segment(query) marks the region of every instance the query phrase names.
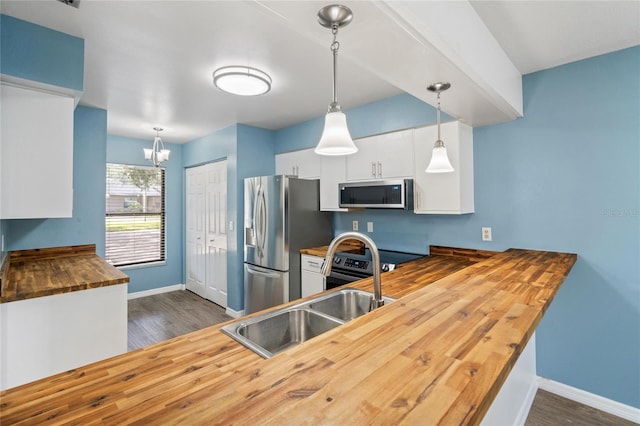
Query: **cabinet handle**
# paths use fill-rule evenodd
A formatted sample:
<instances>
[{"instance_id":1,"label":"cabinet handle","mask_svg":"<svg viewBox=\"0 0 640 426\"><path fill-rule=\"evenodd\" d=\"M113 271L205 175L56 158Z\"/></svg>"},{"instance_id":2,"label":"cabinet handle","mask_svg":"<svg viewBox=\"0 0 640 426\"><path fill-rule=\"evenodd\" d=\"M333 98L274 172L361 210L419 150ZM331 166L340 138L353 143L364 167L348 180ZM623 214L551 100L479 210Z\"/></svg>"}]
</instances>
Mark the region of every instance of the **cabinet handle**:
<instances>
[{"instance_id":1,"label":"cabinet handle","mask_svg":"<svg viewBox=\"0 0 640 426\"><path fill-rule=\"evenodd\" d=\"M382 163L380 162L377 163L378 167L378 177L382 177Z\"/></svg>"},{"instance_id":2,"label":"cabinet handle","mask_svg":"<svg viewBox=\"0 0 640 426\"><path fill-rule=\"evenodd\" d=\"M376 163L374 162L371 163L372 167L372 176L375 177L376 177Z\"/></svg>"},{"instance_id":3,"label":"cabinet handle","mask_svg":"<svg viewBox=\"0 0 640 426\"><path fill-rule=\"evenodd\" d=\"M310 265L317 266L321 265L317 262L313 261L308 261L306 262Z\"/></svg>"}]
</instances>

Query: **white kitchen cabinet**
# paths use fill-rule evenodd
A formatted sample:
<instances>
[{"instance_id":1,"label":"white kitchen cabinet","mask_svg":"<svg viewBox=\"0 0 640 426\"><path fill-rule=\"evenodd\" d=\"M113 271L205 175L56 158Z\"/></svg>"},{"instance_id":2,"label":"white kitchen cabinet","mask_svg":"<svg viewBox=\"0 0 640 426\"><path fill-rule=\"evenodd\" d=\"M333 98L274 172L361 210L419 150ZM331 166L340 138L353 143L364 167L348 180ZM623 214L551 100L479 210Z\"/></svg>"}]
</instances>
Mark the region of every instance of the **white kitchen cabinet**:
<instances>
[{"instance_id":1,"label":"white kitchen cabinet","mask_svg":"<svg viewBox=\"0 0 640 426\"><path fill-rule=\"evenodd\" d=\"M89 289L4 303L0 303L0 322L2 329L0 336L0 391L127 352L127 283Z\"/></svg>"},{"instance_id":2,"label":"white kitchen cabinet","mask_svg":"<svg viewBox=\"0 0 640 426\"><path fill-rule=\"evenodd\" d=\"M321 156L315 153L313 149L304 149L306 150L294 151L275 155L275 164L276 174L293 175L303 179L319 179L321 174Z\"/></svg>"},{"instance_id":3,"label":"white kitchen cabinet","mask_svg":"<svg viewBox=\"0 0 640 426\"><path fill-rule=\"evenodd\" d=\"M430 161L434 144L437 139L437 125L415 129L413 134L414 170L414 212L418 214L462 214L474 212L473 148L473 132L471 127L457 121L441 124L441 138L446 146L449 159L454 169L452 173L426 173L425 170Z\"/></svg>"},{"instance_id":4,"label":"white kitchen cabinet","mask_svg":"<svg viewBox=\"0 0 640 426\"><path fill-rule=\"evenodd\" d=\"M1 88L1 125L0 148L2 153L0 171L0 219L29 218L48 218L71 217L73 205L73 126L74 98L67 96L54 94L38 90L14 86L2 83Z\"/></svg>"},{"instance_id":5,"label":"white kitchen cabinet","mask_svg":"<svg viewBox=\"0 0 640 426\"><path fill-rule=\"evenodd\" d=\"M339 207L339 197L338 184L346 181L346 156L321 156L320 192L320 209L323 211L348 211Z\"/></svg>"},{"instance_id":6,"label":"white kitchen cabinet","mask_svg":"<svg viewBox=\"0 0 640 426\"><path fill-rule=\"evenodd\" d=\"M350 181L397 178L407 178L413 176L412 156L413 152L412 135L411 129L367 137L356 140L355 143L358 148L358 152L346 158L346 180Z\"/></svg>"},{"instance_id":7,"label":"white kitchen cabinet","mask_svg":"<svg viewBox=\"0 0 640 426\"><path fill-rule=\"evenodd\" d=\"M309 296L324 291L325 285L325 277L321 274L320 270L325 258L302 254L301 257L301 297Z\"/></svg>"}]
</instances>

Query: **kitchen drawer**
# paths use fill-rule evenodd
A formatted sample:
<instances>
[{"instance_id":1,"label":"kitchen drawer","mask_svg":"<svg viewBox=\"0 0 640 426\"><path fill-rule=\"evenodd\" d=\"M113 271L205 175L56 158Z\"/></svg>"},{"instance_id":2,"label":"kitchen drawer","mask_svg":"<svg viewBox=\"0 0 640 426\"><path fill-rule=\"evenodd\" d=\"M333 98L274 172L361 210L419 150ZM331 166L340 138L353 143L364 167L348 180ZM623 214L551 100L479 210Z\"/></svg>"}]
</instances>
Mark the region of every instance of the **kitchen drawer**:
<instances>
[{"instance_id":1,"label":"kitchen drawer","mask_svg":"<svg viewBox=\"0 0 640 426\"><path fill-rule=\"evenodd\" d=\"M306 255L302 254L301 257L301 269L307 271L319 273L322 265L324 261L324 258L316 256Z\"/></svg>"}]
</instances>

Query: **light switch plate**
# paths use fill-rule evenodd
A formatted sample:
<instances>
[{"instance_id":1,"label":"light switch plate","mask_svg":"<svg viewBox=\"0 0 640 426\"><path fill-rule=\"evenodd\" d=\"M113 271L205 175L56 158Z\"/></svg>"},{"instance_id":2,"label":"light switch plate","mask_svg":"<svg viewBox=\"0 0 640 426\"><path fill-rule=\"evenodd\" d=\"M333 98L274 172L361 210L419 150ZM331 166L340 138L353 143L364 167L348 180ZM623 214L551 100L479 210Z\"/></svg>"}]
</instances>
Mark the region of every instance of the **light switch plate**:
<instances>
[{"instance_id":1,"label":"light switch plate","mask_svg":"<svg viewBox=\"0 0 640 426\"><path fill-rule=\"evenodd\" d=\"M367 232L368 232L372 233L373 231L373 222L367 222Z\"/></svg>"}]
</instances>

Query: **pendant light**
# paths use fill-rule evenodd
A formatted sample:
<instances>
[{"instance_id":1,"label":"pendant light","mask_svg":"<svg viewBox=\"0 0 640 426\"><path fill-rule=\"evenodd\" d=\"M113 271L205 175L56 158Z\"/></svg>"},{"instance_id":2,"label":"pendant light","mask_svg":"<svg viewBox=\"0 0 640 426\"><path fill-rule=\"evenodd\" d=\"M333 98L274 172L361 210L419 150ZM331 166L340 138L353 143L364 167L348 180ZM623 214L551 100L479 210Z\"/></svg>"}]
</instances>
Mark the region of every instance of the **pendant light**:
<instances>
[{"instance_id":1,"label":"pendant light","mask_svg":"<svg viewBox=\"0 0 640 426\"><path fill-rule=\"evenodd\" d=\"M337 37L338 29L349 24L352 20L353 16L352 11L346 6L333 4L326 6L319 10L317 17L319 24L326 28L331 28L333 36L333 41L330 47L333 54L333 101L329 106L328 111L325 117L325 123L322 135L314 152L321 155L328 155L333 156L354 154L358 150L353 141L347 126L346 117L342 111L337 99L337 56L340 45L336 39Z\"/></svg>"},{"instance_id":2,"label":"pendant light","mask_svg":"<svg viewBox=\"0 0 640 426\"><path fill-rule=\"evenodd\" d=\"M161 163L169 159L170 150L165 149L162 141L158 133L164 129L157 127L153 127L156 132L156 136L154 140L152 149L144 148L145 159L151 161L155 167L159 167L160 163Z\"/></svg>"},{"instance_id":3,"label":"pendant light","mask_svg":"<svg viewBox=\"0 0 640 426\"><path fill-rule=\"evenodd\" d=\"M441 108L440 105L440 93L450 88L450 83L444 82L438 82L427 87L427 90L437 93L437 139L434 145L431 159L429 164L425 171L428 173L442 173L453 172L454 170L449 160L444 142L441 140L440 121Z\"/></svg>"}]
</instances>

